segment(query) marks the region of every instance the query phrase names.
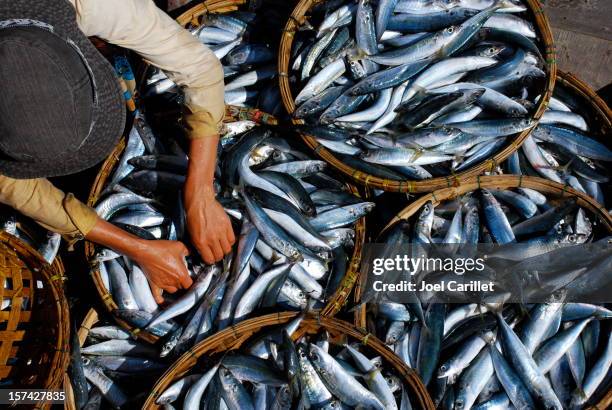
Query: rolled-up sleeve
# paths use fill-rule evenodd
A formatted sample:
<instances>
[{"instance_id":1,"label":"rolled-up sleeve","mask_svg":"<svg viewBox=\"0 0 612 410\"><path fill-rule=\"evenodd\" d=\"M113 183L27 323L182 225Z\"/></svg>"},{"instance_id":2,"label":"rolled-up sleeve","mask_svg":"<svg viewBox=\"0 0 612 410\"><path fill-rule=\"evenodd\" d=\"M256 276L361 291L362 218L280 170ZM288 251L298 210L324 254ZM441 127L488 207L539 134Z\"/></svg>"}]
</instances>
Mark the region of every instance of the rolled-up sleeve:
<instances>
[{"instance_id":1,"label":"rolled-up sleeve","mask_svg":"<svg viewBox=\"0 0 612 410\"><path fill-rule=\"evenodd\" d=\"M222 65L213 52L161 10L155 6L152 0L73 0L77 10L77 20L80 28L87 36L96 36L116 45L133 50L139 54L148 62L162 69L175 83L183 88L185 95L185 124L190 138L199 138L217 134L224 115L224 89Z\"/></svg>"},{"instance_id":2,"label":"rolled-up sleeve","mask_svg":"<svg viewBox=\"0 0 612 410\"><path fill-rule=\"evenodd\" d=\"M85 237L93 228L97 221L98 217L95 211L78 200L71 194L66 194L57 188L47 179L15 179L0 175L0 202L9 206L28 216L47 229L61 234L69 241Z\"/></svg>"}]
</instances>

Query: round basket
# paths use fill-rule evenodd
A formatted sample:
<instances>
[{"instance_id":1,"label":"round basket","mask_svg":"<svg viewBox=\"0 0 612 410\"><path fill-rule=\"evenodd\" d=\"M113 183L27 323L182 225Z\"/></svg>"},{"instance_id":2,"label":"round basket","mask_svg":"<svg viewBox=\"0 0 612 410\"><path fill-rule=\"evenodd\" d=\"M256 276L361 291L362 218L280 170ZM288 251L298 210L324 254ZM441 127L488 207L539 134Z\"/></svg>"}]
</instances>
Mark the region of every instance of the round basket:
<instances>
[{"instance_id":1,"label":"round basket","mask_svg":"<svg viewBox=\"0 0 612 410\"><path fill-rule=\"evenodd\" d=\"M345 304L358 278L362 251L366 233L366 224L365 217L358 220L355 225L355 234L353 252L345 275L337 290L321 311L321 314L331 316L337 314ZM97 203L108 179L112 174L125 148L125 139L122 139L103 164L95 179L90 192L87 204L92 207ZM262 114L259 110L227 106L224 121L229 122L241 119L249 119L261 123L272 125L276 124L276 119L268 114ZM90 271L96 288L106 309L111 313L118 308L111 295L104 286L98 268L94 262ZM159 338L146 331L137 329L120 319L115 317L120 326L129 331L139 338L154 344ZM95 243L85 242L85 256L88 261L92 261L95 253ZM347 184L352 193L359 196L364 196L356 186Z\"/></svg>"},{"instance_id":2,"label":"round basket","mask_svg":"<svg viewBox=\"0 0 612 410\"><path fill-rule=\"evenodd\" d=\"M7 383L6 388L52 389L60 389L69 358L69 309L62 289L63 271L57 270L62 266L59 262L50 265L32 248L18 239L4 232L0 232L0 279L3 285L0 289L2 302L11 304L0 311L0 319L3 329L0 344L0 382ZM36 408L48 408L50 404L42 404Z\"/></svg>"},{"instance_id":3,"label":"round basket","mask_svg":"<svg viewBox=\"0 0 612 410\"><path fill-rule=\"evenodd\" d=\"M530 134L530 128L515 136L507 146L491 158L462 172L442 177L438 177L420 181L414 180L406 180L400 181L385 179L364 173L349 166L320 144L312 136L302 133L301 135L306 144L312 149L324 160L343 173L355 180L358 184L387 191L402 192L431 192L435 190L458 185L464 180L476 176L493 169L520 147L525 138ZM279 69L279 79L282 101L289 114L295 112L294 96L291 90L288 77L291 52L294 36L299 29L307 20L309 9L324 0L301 0L295 8L287 22L280 44L278 65ZM532 119L539 120L546 109L554 88L557 69L552 33L548 21L538 0L525 0L529 13L540 38L540 48L545 59L547 76L542 94ZM302 120L293 120L297 124L302 124Z\"/></svg>"},{"instance_id":4,"label":"round basket","mask_svg":"<svg viewBox=\"0 0 612 410\"><path fill-rule=\"evenodd\" d=\"M246 341L266 328L285 323L297 316L298 312L285 312L276 314L271 314L247 320L224 330L206 339L187 352L158 380L146 402L143 408L148 410L162 408L154 402L171 383L184 375L197 365L200 358L208 359L213 355L240 348ZM433 403L420 379L413 370L409 368L377 338L358 329L346 322L332 318L321 316L307 316L293 336L294 341L305 334L314 334L323 328L329 332L333 340L344 342L351 340L357 341L369 347L376 355L380 355L386 363L392 367L405 385L410 389L411 402L415 408L426 409L434 409Z\"/></svg>"},{"instance_id":5,"label":"round basket","mask_svg":"<svg viewBox=\"0 0 612 410\"><path fill-rule=\"evenodd\" d=\"M528 188L557 197L571 197L576 198L577 204L593 214L600 222L601 230L612 234L612 217L605 208L589 196L572 188L542 178L511 175L502 175L500 176L482 176L465 181L460 186L441 189L429 194L420 197L394 216L380 232L381 235L401 220L407 220L417 213L429 200L436 206L441 203L455 198L466 193L482 188L495 189ZM354 324L361 329L366 329L366 305L364 304L354 311ZM358 282L355 286L354 301L357 306L360 302L366 279L365 275L361 274Z\"/></svg>"}]
</instances>

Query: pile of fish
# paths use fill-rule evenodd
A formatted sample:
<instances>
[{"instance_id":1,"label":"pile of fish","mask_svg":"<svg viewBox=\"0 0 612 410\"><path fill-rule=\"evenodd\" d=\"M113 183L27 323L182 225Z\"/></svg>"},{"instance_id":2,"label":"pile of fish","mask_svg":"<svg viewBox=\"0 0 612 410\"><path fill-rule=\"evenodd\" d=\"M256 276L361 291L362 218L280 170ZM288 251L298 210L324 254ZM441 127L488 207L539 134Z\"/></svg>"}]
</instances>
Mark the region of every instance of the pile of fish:
<instances>
[{"instance_id":1,"label":"pile of fish","mask_svg":"<svg viewBox=\"0 0 612 410\"><path fill-rule=\"evenodd\" d=\"M515 152L506 163L506 171L511 174L524 174L543 177L556 182L568 185L577 190L586 193L605 206L604 189L601 188L609 182L608 166L612 159L612 151L598 140L594 133L597 127L593 122L589 123L588 112L584 116L580 114L585 107L585 103L566 91L562 93L559 85L538 125L522 145L520 152Z\"/></svg>"},{"instance_id":2,"label":"pile of fish","mask_svg":"<svg viewBox=\"0 0 612 410\"><path fill-rule=\"evenodd\" d=\"M7 207L2 207L0 221L0 230L1 230L19 239L29 245L34 249L51 265L58 253L61 241L61 235L47 230L38 225L28 218ZM3 299L2 310L6 307Z\"/></svg>"},{"instance_id":3,"label":"pile of fish","mask_svg":"<svg viewBox=\"0 0 612 410\"><path fill-rule=\"evenodd\" d=\"M169 363L161 362L157 351L152 345L134 340L128 332L116 326L99 322L90 330L83 347L80 347L77 333L73 331L70 366L68 371L74 394L74 402L77 409L85 409L89 410L115 408L137 408L146 398L156 379L169 367Z\"/></svg>"},{"instance_id":4,"label":"pile of fish","mask_svg":"<svg viewBox=\"0 0 612 410\"><path fill-rule=\"evenodd\" d=\"M393 242L433 244L462 244L471 245L491 243L499 244L518 243L542 244L549 243L585 243L594 240L593 227L597 223L583 208L579 207L574 198L552 198L530 188L502 189L487 189L483 188L437 206L429 200L418 212L418 217L412 230L407 226L398 224L393 231Z\"/></svg>"},{"instance_id":5,"label":"pile of fish","mask_svg":"<svg viewBox=\"0 0 612 410\"><path fill-rule=\"evenodd\" d=\"M115 314L135 327L164 338L161 355L180 354L207 336L262 311L303 310L322 307L336 291L346 272L355 235L355 223L374 207L348 192L346 185L324 172L325 163L311 159L279 136L274 129L243 121L225 125L227 132L222 138L216 180L218 197L235 224L237 244L234 254L218 265L205 266L192 256L187 266L195 283L185 293L167 296L168 304L160 307L155 303L146 276L132 261L109 249L98 248L94 258L102 282L118 307ZM126 148L104 190L104 195L95 208L101 217L144 239L164 239L188 241L180 192L185 176L187 157L178 147L155 137L142 116L137 115Z\"/></svg>"},{"instance_id":6,"label":"pile of fish","mask_svg":"<svg viewBox=\"0 0 612 410\"><path fill-rule=\"evenodd\" d=\"M399 378L382 365L380 357L366 356L358 344L338 345L331 341L328 333L324 331L317 335L307 335L294 342L291 337L302 319L298 317L282 327L269 330L249 341L237 351L228 352L220 359L207 365L194 366L194 371L171 384L157 399L156 403L173 409L169 405L186 409L224 408L245 410L252 409L292 409L296 408L331 409L353 408L386 410L411 408L410 399Z\"/></svg>"},{"instance_id":7,"label":"pile of fish","mask_svg":"<svg viewBox=\"0 0 612 410\"><path fill-rule=\"evenodd\" d=\"M318 22L316 30L299 32L293 44L291 63L293 88L296 92L294 117L305 120L304 131L353 168L378 177L396 180L414 179L422 180L468 169L494 154L517 134L533 126L531 116L536 98L543 88L537 84L546 76L533 25L526 19L526 7L518 0L458 0L444 1L418 0L381 0L375 6L367 0L345 2L325 1L311 9L311 23Z\"/></svg>"},{"instance_id":8,"label":"pile of fish","mask_svg":"<svg viewBox=\"0 0 612 410\"><path fill-rule=\"evenodd\" d=\"M612 359L612 330L610 323L612 312L603 306L579 303L544 303L524 306L508 305L502 309L498 304L431 304L423 307L425 316L418 320L418 306L391 302L382 302L370 305L369 326L409 366L417 370L430 392L437 409L581 409L592 399L599 398L609 390Z\"/></svg>"},{"instance_id":9,"label":"pile of fish","mask_svg":"<svg viewBox=\"0 0 612 410\"><path fill-rule=\"evenodd\" d=\"M201 26L189 28L190 32L211 49L222 62L225 80L225 102L230 105L256 107L272 115L279 115L282 111L279 88L275 79L277 73L276 64L276 52L269 42L257 41L262 36L253 32L257 29L255 20L263 18L252 12L237 11L225 14L207 14L202 17ZM179 94L179 88L162 70L152 67L147 77L144 92L145 97L166 93Z\"/></svg>"},{"instance_id":10,"label":"pile of fish","mask_svg":"<svg viewBox=\"0 0 612 410\"><path fill-rule=\"evenodd\" d=\"M407 304L380 299L367 304L367 328L387 344L408 365L418 371L430 392L438 409L581 409L592 399L600 398L609 388L611 380L612 346L612 312L602 305L579 303L562 303L572 289L571 285L552 289L549 303L526 304L478 303L430 303L426 294L405 292ZM556 201L530 189L520 188L515 190L484 189L435 206L428 201L412 220L400 222L391 228L382 241L392 247L399 244L447 244L446 251L459 253L478 243L524 243L517 250L500 248L504 258L511 261L523 261L555 250L554 245L583 243L599 240L593 219L571 199ZM609 276L610 254L604 260L595 262L593 269L606 269L600 274ZM434 273L421 271L414 278L418 283Z\"/></svg>"}]
</instances>

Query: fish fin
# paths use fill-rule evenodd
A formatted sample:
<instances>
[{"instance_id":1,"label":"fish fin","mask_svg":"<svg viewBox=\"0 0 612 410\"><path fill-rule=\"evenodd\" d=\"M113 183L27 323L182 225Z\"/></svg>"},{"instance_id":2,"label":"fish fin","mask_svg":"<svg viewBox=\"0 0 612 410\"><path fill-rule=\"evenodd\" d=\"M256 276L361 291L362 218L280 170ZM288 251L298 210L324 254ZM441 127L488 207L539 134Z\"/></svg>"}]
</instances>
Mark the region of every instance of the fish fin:
<instances>
[{"instance_id":1,"label":"fish fin","mask_svg":"<svg viewBox=\"0 0 612 410\"><path fill-rule=\"evenodd\" d=\"M410 162L413 162L419 158L424 154L426 150L421 147L417 148L412 149L415 151L411 158L410 157Z\"/></svg>"}]
</instances>

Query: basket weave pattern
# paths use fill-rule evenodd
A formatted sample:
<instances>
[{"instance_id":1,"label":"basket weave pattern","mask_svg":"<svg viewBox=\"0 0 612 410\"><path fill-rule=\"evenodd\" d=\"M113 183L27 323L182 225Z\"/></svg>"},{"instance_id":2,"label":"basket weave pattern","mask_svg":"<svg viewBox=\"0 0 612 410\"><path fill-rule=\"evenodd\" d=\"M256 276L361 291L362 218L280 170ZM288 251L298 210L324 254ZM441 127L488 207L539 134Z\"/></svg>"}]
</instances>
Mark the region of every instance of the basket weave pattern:
<instances>
[{"instance_id":1,"label":"basket weave pattern","mask_svg":"<svg viewBox=\"0 0 612 410\"><path fill-rule=\"evenodd\" d=\"M55 389L61 386L63 375L68 363L69 355L68 341L70 319L67 305L61 286L62 273L56 270L61 264L49 265L28 245L4 232L0 232L0 300L4 307L0 312L0 380L11 380L14 387L48 389Z\"/></svg>"}]
</instances>

